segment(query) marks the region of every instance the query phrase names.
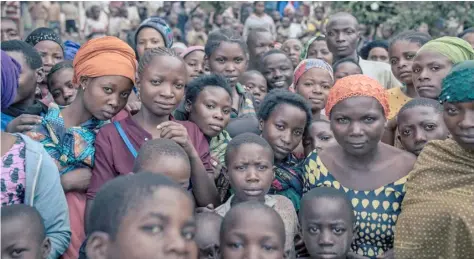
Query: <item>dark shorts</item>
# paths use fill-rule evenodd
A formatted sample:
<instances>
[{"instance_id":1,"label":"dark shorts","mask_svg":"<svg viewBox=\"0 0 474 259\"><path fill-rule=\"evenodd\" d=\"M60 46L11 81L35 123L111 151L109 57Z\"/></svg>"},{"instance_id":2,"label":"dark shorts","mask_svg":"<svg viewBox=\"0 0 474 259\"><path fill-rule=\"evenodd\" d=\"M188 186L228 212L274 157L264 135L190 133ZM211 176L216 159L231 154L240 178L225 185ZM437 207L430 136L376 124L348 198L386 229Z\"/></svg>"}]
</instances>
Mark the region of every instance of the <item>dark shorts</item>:
<instances>
[{"instance_id":1,"label":"dark shorts","mask_svg":"<svg viewBox=\"0 0 474 259\"><path fill-rule=\"evenodd\" d=\"M67 33L71 33L73 32L78 33L78 29L77 29L75 20L66 20L66 31Z\"/></svg>"}]
</instances>

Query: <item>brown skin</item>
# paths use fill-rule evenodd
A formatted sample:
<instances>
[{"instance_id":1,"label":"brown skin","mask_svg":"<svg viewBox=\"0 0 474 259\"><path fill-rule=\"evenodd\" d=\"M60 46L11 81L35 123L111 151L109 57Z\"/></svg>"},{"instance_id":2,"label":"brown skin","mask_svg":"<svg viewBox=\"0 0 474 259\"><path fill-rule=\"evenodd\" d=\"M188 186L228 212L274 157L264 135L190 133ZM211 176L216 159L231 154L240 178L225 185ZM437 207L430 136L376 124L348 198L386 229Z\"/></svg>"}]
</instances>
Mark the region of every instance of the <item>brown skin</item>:
<instances>
[{"instance_id":1,"label":"brown skin","mask_svg":"<svg viewBox=\"0 0 474 259\"><path fill-rule=\"evenodd\" d=\"M453 63L445 56L441 54L435 52L429 51L423 51L416 56L412 66L412 79L416 90L419 96L432 99L437 99L441 92L441 87L442 81L449 73L453 65Z\"/></svg>"},{"instance_id":2,"label":"brown skin","mask_svg":"<svg viewBox=\"0 0 474 259\"><path fill-rule=\"evenodd\" d=\"M272 34L268 31L264 31L266 32L250 32L247 42L249 51L249 54L252 65L253 68L257 68L259 62L263 54L267 52L273 48L273 38Z\"/></svg>"},{"instance_id":3,"label":"brown skin","mask_svg":"<svg viewBox=\"0 0 474 259\"><path fill-rule=\"evenodd\" d=\"M264 15L265 6L264 2L260 1L254 3L254 14L260 17Z\"/></svg>"},{"instance_id":4,"label":"brown skin","mask_svg":"<svg viewBox=\"0 0 474 259\"><path fill-rule=\"evenodd\" d=\"M474 33L468 33L466 34L461 38L466 41L474 48ZM3 20L2 22L2 27L3 25Z\"/></svg>"},{"instance_id":5,"label":"brown skin","mask_svg":"<svg viewBox=\"0 0 474 259\"><path fill-rule=\"evenodd\" d=\"M62 106L66 106L72 103L75 98L77 93L77 89L72 83L72 78L75 71L71 68L64 68L54 73L51 79L50 83L49 90L54 99L55 103Z\"/></svg>"},{"instance_id":6,"label":"brown skin","mask_svg":"<svg viewBox=\"0 0 474 259\"><path fill-rule=\"evenodd\" d=\"M449 131L451 133L452 137L459 145L468 150L474 150L474 102L466 102L462 103L444 103L444 120Z\"/></svg>"},{"instance_id":7,"label":"brown skin","mask_svg":"<svg viewBox=\"0 0 474 259\"><path fill-rule=\"evenodd\" d=\"M315 149L318 153L324 149L332 145L336 145L337 143L336 138L335 140L334 135L331 130L329 122L321 121L316 121L312 123L307 132L305 132L303 140L304 153L306 157Z\"/></svg>"},{"instance_id":8,"label":"brown skin","mask_svg":"<svg viewBox=\"0 0 474 259\"><path fill-rule=\"evenodd\" d=\"M377 47L372 49L371 49L368 56L368 60L381 62L388 63L389 63L389 55L387 50L383 48L379 47Z\"/></svg>"},{"instance_id":9,"label":"brown skin","mask_svg":"<svg viewBox=\"0 0 474 259\"><path fill-rule=\"evenodd\" d=\"M240 80L241 84L245 85L246 89L253 95L255 101L254 105L257 110L258 110L260 105L263 101L265 97L268 92L267 83L266 79L260 74L258 73L250 73L248 74L243 74Z\"/></svg>"},{"instance_id":10,"label":"brown skin","mask_svg":"<svg viewBox=\"0 0 474 259\"><path fill-rule=\"evenodd\" d=\"M215 259L219 258L219 254L220 242L219 237L221 225L223 218L219 215L213 212L204 212L196 215L196 223L197 229L195 239L197 245L199 249L199 255L198 259L207 259L211 258Z\"/></svg>"},{"instance_id":11,"label":"brown skin","mask_svg":"<svg viewBox=\"0 0 474 259\"><path fill-rule=\"evenodd\" d=\"M343 78L347 76L359 74L362 74L362 70L355 64L351 62L345 62L343 63L338 65L336 70L334 72L334 76L336 80Z\"/></svg>"},{"instance_id":12,"label":"brown skin","mask_svg":"<svg viewBox=\"0 0 474 259\"><path fill-rule=\"evenodd\" d=\"M414 98L418 96L415 89L413 85L412 72L412 68L411 70L416 53L420 48L419 44L415 42L403 41L397 41L393 43L389 49L389 62L391 66L392 72L397 79L398 80L406 85L407 89L406 93L408 97Z\"/></svg>"},{"instance_id":13,"label":"brown skin","mask_svg":"<svg viewBox=\"0 0 474 259\"><path fill-rule=\"evenodd\" d=\"M1 31L1 42L12 40L21 40L21 38L18 26L14 21L10 19L6 19L2 18L1 21L1 25L2 25L0 29Z\"/></svg>"},{"instance_id":14,"label":"brown skin","mask_svg":"<svg viewBox=\"0 0 474 259\"><path fill-rule=\"evenodd\" d=\"M185 157L179 157L171 155L161 154L160 156L156 156L154 159L146 161L146 164L141 164L141 172L146 172L164 175L168 177L180 185L184 190L188 190L189 186L189 181L191 174L191 166L189 160ZM134 173L139 173L138 171Z\"/></svg>"},{"instance_id":15,"label":"brown skin","mask_svg":"<svg viewBox=\"0 0 474 259\"><path fill-rule=\"evenodd\" d=\"M204 58L205 54L204 51L196 50L187 55L184 59L185 62L187 66L187 69L189 77L189 81L190 81L202 75L208 71L205 66L204 62Z\"/></svg>"},{"instance_id":16,"label":"brown skin","mask_svg":"<svg viewBox=\"0 0 474 259\"><path fill-rule=\"evenodd\" d=\"M266 56L263 62L263 68L261 72L267 81L268 88L271 89L277 88L288 89L291 84L293 80L293 66L291 60L285 55L280 53L276 53L271 55Z\"/></svg>"},{"instance_id":17,"label":"brown skin","mask_svg":"<svg viewBox=\"0 0 474 259\"><path fill-rule=\"evenodd\" d=\"M115 237L112 237L106 233L102 232L96 232L92 233L87 242L87 254L90 259L104 259L139 258L143 259L162 258L175 258L196 259L196 248L193 240L196 230L193 212L194 208L193 202L189 196L184 193L184 191L169 187L160 187L144 200L141 205L134 210L129 210L122 219Z\"/></svg>"},{"instance_id":18,"label":"brown skin","mask_svg":"<svg viewBox=\"0 0 474 259\"><path fill-rule=\"evenodd\" d=\"M313 116L313 119L320 118L321 114L321 110L325 107L327 100L328 95L330 90L334 84L334 82L330 75L328 71L322 69L316 68L312 68L304 73L299 79L295 87L296 92L302 96L310 103Z\"/></svg>"},{"instance_id":19,"label":"brown skin","mask_svg":"<svg viewBox=\"0 0 474 259\"><path fill-rule=\"evenodd\" d=\"M310 46L308 50L307 58L309 59L310 58L321 59L325 61L329 64L333 64L333 55L329 49L327 44L326 41L321 41L315 40Z\"/></svg>"},{"instance_id":20,"label":"brown skin","mask_svg":"<svg viewBox=\"0 0 474 259\"><path fill-rule=\"evenodd\" d=\"M282 44L281 50L287 54L290 59L292 63L295 69L298 65L300 61L300 56L303 49L303 45L300 40L294 39L289 39Z\"/></svg>"},{"instance_id":21,"label":"brown skin","mask_svg":"<svg viewBox=\"0 0 474 259\"><path fill-rule=\"evenodd\" d=\"M153 49L151 48L165 47L165 41L163 37L160 32L159 32L155 29L148 27L144 27L146 28L141 29L137 36L136 46L137 54L138 52L138 57L142 57L146 50Z\"/></svg>"},{"instance_id":22,"label":"brown skin","mask_svg":"<svg viewBox=\"0 0 474 259\"><path fill-rule=\"evenodd\" d=\"M53 41L45 40L37 43L34 47L37 50L41 57L43 62L43 67L46 74L48 74L53 66L58 63L64 60L64 56L62 47L57 43Z\"/></svg>"},{"instance_id":23,"label":"brown skin","mask_svg":"<svg viewBox=\"0 0 474 259\"><path fill-rule=\"evenodd\" d=\"M357 19L353 16L347 13L337 13L330 17L327 26L327 43L329 50L333 53L334 57L334 62L342 58L349 57L353 58L354 60L358 60L357 49L357 44L360 38Z\"/></svg>"}]
</instances>

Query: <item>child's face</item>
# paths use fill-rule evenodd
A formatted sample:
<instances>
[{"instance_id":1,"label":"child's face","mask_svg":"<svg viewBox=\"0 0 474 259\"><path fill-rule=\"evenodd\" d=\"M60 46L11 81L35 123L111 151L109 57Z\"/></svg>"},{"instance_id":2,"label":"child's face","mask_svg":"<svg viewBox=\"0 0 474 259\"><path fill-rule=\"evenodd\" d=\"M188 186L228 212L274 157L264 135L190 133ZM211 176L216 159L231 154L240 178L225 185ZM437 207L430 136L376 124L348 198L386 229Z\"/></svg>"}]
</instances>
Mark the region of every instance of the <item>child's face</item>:
<instances>
[{"instance_id":1,"label":"child's face","mask_svg":"<svg viewBox=\"0 0 474 259\"><path fill-rule=\"evenodd\" d=\"M412 76L412 64L417 52L420 48L419 43L406 41L396 41L389 49L389 62L391 66L392 71L394 75L398 80L407 85L413 85Z\"/></svg>"},{"instance_id":2,"label":"child's face","mask_svg":"<svg viewBox=\"0 0 474 259\"><path fill-rule=\"evenodd\" d=\"M152 161L148 161L147 160L148 164L141 164L141 171L154 173L164 175L168 177L174 181L182 186L184 190L188 190L191 171L190 161L182 157L173 156L169 155L161 155L156 157Z\"/></svg>"},{"instance_id":3,"label":"child's face","mask_svg":"<svg viewBox=\"0 0 474 259\"><path fill-rule=\"evenodd\" d=\"M196 50L198 51L194 51L186 56L184 59L186 63L188 72L189 79L192 80L197 78L202 75L206 72L208 72L206 68L205 69L204 58L205 54L204 51L202 51Z\"/></svg>"},{"instance_id":4,"label":"child's face","mask_svg":"<svg viewBox=\"0 0 474 259\"><path fill-rule=\"evenodd\" d=\"M308 202L303 212L302 219L302 226L303 238L311 258L318 259L328 258L337 259L345 259L349 251L353 236L353 225L352 221L353 213L352 209L340 198L336 199L332 198L321 197L315 198Z\"/></svg>"},{"instance_id":5,"label":"child's face","mask_svg":"<svg viewBox=\"0 0 474 259\"><path fill-rule=\"evenodd\" d=\"M441 92L441 87L442 81L448 74L452 68L453 64L447 57L441 54L434 52L429 51L425 51L418 54L415 58L412 67L412 79L416 90L420 97L423 97L433 99L437 99Z\"/></svg>"},{"instance_id":6,"label":"child's face","mask_svg":"<svg viewBox=\"0 0 474 259\"><path fill-rule=\"evenodd\" d=\"M278 228L280 227L276 222L276 218L262 215L261 211L248 210L235 217L235 222L234 220L221 240L221 251L222 258L227 259L265 258L266 259L284 259L284 237L279 234Z\"/></svg>"},{"instance_id":7,"label":"child's face","mask_svg":"<svg viewBox=\"0 0 474 259\"><path fill-rule=\"evenodd\" d=\"M235 87L241 74L247 70L248 60L247 55L242 48L238 43L226 42L222 42L213 52L209 58L209 64L211 72L224 76L228 79L232 87Z\"/></svg>"},{"instance_id":8,"label":"child's face","mask_svg":"<svg viewBox=\"0 0 474 259\"><path fill-rule=\"evenodd\" d=\"M290 18L286 17L285 16L282 20L282 25L284 28L288 28L290 25Z\"/></svg>"},{"instance_id":9,"label":"child's face","mask_svg":"<svg viewBox=\"0 0 474 259\"><path fill-rule=\"evenodd\" d=\"M296 39L289 39L282 45L282 49L281 50L285 52L289 57L292 63L294 68L299 64L301 52L303 48L302 42Z\"/></svg>"},{"instance_id":10,"label":"child's face","mask_svg":"<svg viewBox=\"0 0 474 259\"><path fill-rule=\"evenodd\" d=\"M22 216L8 220L8 224L3 224L6 222L2 222L1 241L1 251L2 259L12 259L16 258L33 259L47 259L50 251L50 242L48 238L40 241L38 237L39 234L35 228L36 227L25 227L25 222L28 222L28 217Z\"/></svg>"},{"instance_id":11,"label":"child's face","mask_svg":"<svg viewBox=\"0 0 474 259\"><path fill-rule=\"evenodd\" d=\"M424 146L431 140L443 140L447 138L448 132L441 113L437 113L433 107L418 106L404 111L398 115L398 130L400 135L399 137L402 144L406 150L418 156L421 152Z\"/></svg>"},{"instance_id":12,"label":"child's face","mask_svg":"<svg viewBox=\"0 0 474 259\"><path fill-rule=\"evenodd\" d=\"M330 128L329 122L316 121L312 123L308 130L308 134L305 134L303 141L303 145L306 156L310 154L313 150L317 150L319 152L324 149L330 146L337 144L337 142Z\"/></svg>"},{"instance_id":13,"label":"child's face","mask_svg":"<svg viewBox=\"0 0 474 259\"><path fill-rule=\"evenodd\" d=\"M144 201L142 206L137 206L136 209L131 210L123 217L114 240L109 238L106 242L107 250L107 259L118 259L139 258L143 259L164 258L191 258L195 251L194 237L196 229L193 212L194 208L193 201L181 191L168 187L161 187L151 195Z\"/></svg>"},{"instance_id":14,"label":"child's face","mask_svg":"<svg viewBox=\"0 0 474 259\"><path fill-rule=\"evenodd\" d=\"M66 106L72 103L75 98L77 93L77 89L72 83L72 78L75 71L71 68L64 68L54 73L52 77L51 82L49 89L54 99L55 103L62 106Z\"/></svg>"},{"instance_id":15,"label":"child's face","mask_svg":"<svg viewBox=\"0 0 474 259\"><path fill-rule=\"evenodd\" d=\"M219 235L222 219L220 216L216 215L208 216L210 215L198 215L196 220L197 230L195 240L197 245L199 249L199 259L219 258L220 244Z\"/></svg>"},{"instance_id":16,"label":"child's face","mask_svg":"<svg viewBox=\"0 0 474 259\"><path fill-rule=\"evenodd\" d=\"M43 78L39 78L37 71L30 68L24 57L24 55L20 52L12 51L14 52L7 52L8 55L18 61L21 66L21 71L18 82L19 86L17 90L17 94L13 103L19 102L34 96L36 88L37 82Z\"/></svg>"},{"instance_id":17,"label":"child's face","mask_svg":"<svg viewBox=\"0 0 474 259\"><path fill-rule=\"evenodd\" d=\"M248 90L254 97L256 103L257 109L258 109L261 103L265 97L268 92L266 79L262 76L262 75L254 73L256 74L251 74L247 76L241 82L242 84L246 86Z\"/></svg>"},{"instance_id":18,"label":"child's face","mask_svg":"<svg viewBox=\"0 0 474 259\"><path fill-rule=\"evenodd\" d=\"M325 61L329 64L331 65L333 61L333 55L329 50L326 41L322 40L318 40L313 42L310 46L308 50L307 58L310 59L310 58L321 59Z\"/></svg>"},{"instance_id":19,"label":"child's face","mask_svg":"<svg viewBox=\"0 0 474 259\"><path fill-rule=\"evenodd\" d=\"M345 62L339 65L338 64L336 71L334 72L335 80L340 79L351 75L362 74L362 72L360 68L355 64L351 62Z\"/></svg>"},{"instance_id":20,"label":"child's face","mask_svg":"<svg viewBox=\"0 0 474 259\"><path fill-rule=\"evenodd\" d=\"M180 102L184 95L184 90L187 79L187 69L185 63L181 60L175 57L165 56L158 56L153 58L150 62L144 69L141 75L139 75L139 81L138 85L140 90L140 95L143 106L151 113L157 116L169 116Z\"/></svg>"},{"instance_id":21,"label":"child's face","mask_svg":"<svg viewBox=\"0 0 474 259\"><path fill-rule=\"evenodd\" d=\"M259 145L250 143L248 144L243 144L233 151L230 161L228 161L227 168L231 186L235 193L235 198L240 202L255 200L262 201L269 190L274 177L273 168L272 151Z\"/></svg>"},{"instance_id":22,"label":"child's face","mask_svg":"<svg viewBox=\"0 0 474 259\"><path fill-rule=\"evenodd\" d=\"M305 111L301 110L301 109L289 104L283 103L274 108L267 120L259 122L262 131L262 135L272 147L276 161L280 161L284 159L298 146L302 139L306 124L307 118Z\"/></svg>"},{"instance_id":23,"label":"child's face","mask_svg":"<svg viewBox=\"0 0 474 259\"><path fill-rule=\"evenodd\" d=\"M312 68L304 73L298 80L295 87L296 92L302 96L308 101L311 106L313 113L319 113L325 107L327 100L328 94L334 83L332 78L328 71L318 68Z\"/></svg>"},{"instance_id":24,"label":"child's face","mask_svg":"<svg viewBox=\"0 0 474 259\"><path fill-rule=\"evenodd\" d=\"M165 41L161 33L156 30L157 29L149 28L147 27L140 30L137 36L137 40L136 49L139 57L143 56L146 50L153 49L151 48L165 47Z\"/></svg>"},{"instance_id":25,"label":"child's face","mask_svg":"<svg viewBox=\"0 0 474 259\"><path fill-rule=\"evenodd\" d=\"M190 121L195 122L204 134L209 137L214 137L221 133L227 126L230 120L232 108L232 100L230 95L224 88L208 86L201 91L193 104L188 103L186 104L187 108L190 112Z\"/></svg>"},{"instance_id":26,"label":"child's face","mask_svg":"<svg viewBox=\"0 0 474 259\"><path fill-rule=\"evenodd\" d=\"M284 54L277 53L268 56L264 59L263 66L264 68L262 72L267 81L269 88L273 89L275 88L288 89L292 82L293 78L293 66L291 60Z\"/></svg>"}]
</instances>

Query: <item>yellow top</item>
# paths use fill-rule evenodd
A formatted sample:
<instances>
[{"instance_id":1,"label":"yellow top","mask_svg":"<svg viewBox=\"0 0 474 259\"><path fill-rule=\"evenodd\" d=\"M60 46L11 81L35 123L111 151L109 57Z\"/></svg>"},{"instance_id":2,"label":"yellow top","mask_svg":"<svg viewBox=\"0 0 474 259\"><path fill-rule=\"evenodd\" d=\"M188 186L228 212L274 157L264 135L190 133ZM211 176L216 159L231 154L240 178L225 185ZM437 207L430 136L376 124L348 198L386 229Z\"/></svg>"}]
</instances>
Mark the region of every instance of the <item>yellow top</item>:
<instances>
[{"instance_id":1,"label":"yellow top","mask_svg":"<svg viewBox=\"0 0 474 259\"><path fill-rule=\"evenodd\" d=\"M402 106L412 99L412 98L409 97L403 92L401 87L395 87L397 88L392 88L388 90L387 91L388 95L388 99L390 110L389 116L388 118L389 120L395 117L398 113Z\"/></svg>"}]
</instances>

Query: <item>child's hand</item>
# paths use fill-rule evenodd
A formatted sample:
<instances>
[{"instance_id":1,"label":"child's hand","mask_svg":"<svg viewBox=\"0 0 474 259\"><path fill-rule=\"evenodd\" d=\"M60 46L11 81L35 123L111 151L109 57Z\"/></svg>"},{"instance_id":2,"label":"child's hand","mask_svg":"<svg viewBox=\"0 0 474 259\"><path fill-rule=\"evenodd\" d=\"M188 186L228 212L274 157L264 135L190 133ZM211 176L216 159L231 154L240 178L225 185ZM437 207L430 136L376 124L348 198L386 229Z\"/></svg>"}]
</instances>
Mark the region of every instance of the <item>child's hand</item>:
<instances>
[{"instance_id":1,"label":"child's hand","mask_svg":"<svg viewBox=\"0 0 474 259\"><path fill-rule=\"evenodd\" d=\"M213 204L209 204L205 207L202 207L196 208L195 213L197 214L207 212L215 212Z\"/></svg>"},{"instance_id":2,"label":"child's hand","mask_svg":"<svg viewBox=\"0 0 474 259\"><path fill-rule=\"evenodd\" d=\"M34 127L42 122L42 118L41 116L25 114L22 114L16 118L11 121L7 126L5 130L7 132L13 133L18 132L24 132L32 130Z\"/></svg>"},{"instance_id":3,"label":"child's hand","mask_svg":"<svg viewBox=\"0 0 474 259\"><path fill-rule=\"evenodd\" d=\"M160 132L161 130L160 136L161 138L170 139L174 141L180 145L187 153L189 155L193 154L193 152L196 152L193 145L190 141L187 130L183 125L173 121L167 121L158 125L157 128Z\"/></svg>"}]
</instances>

